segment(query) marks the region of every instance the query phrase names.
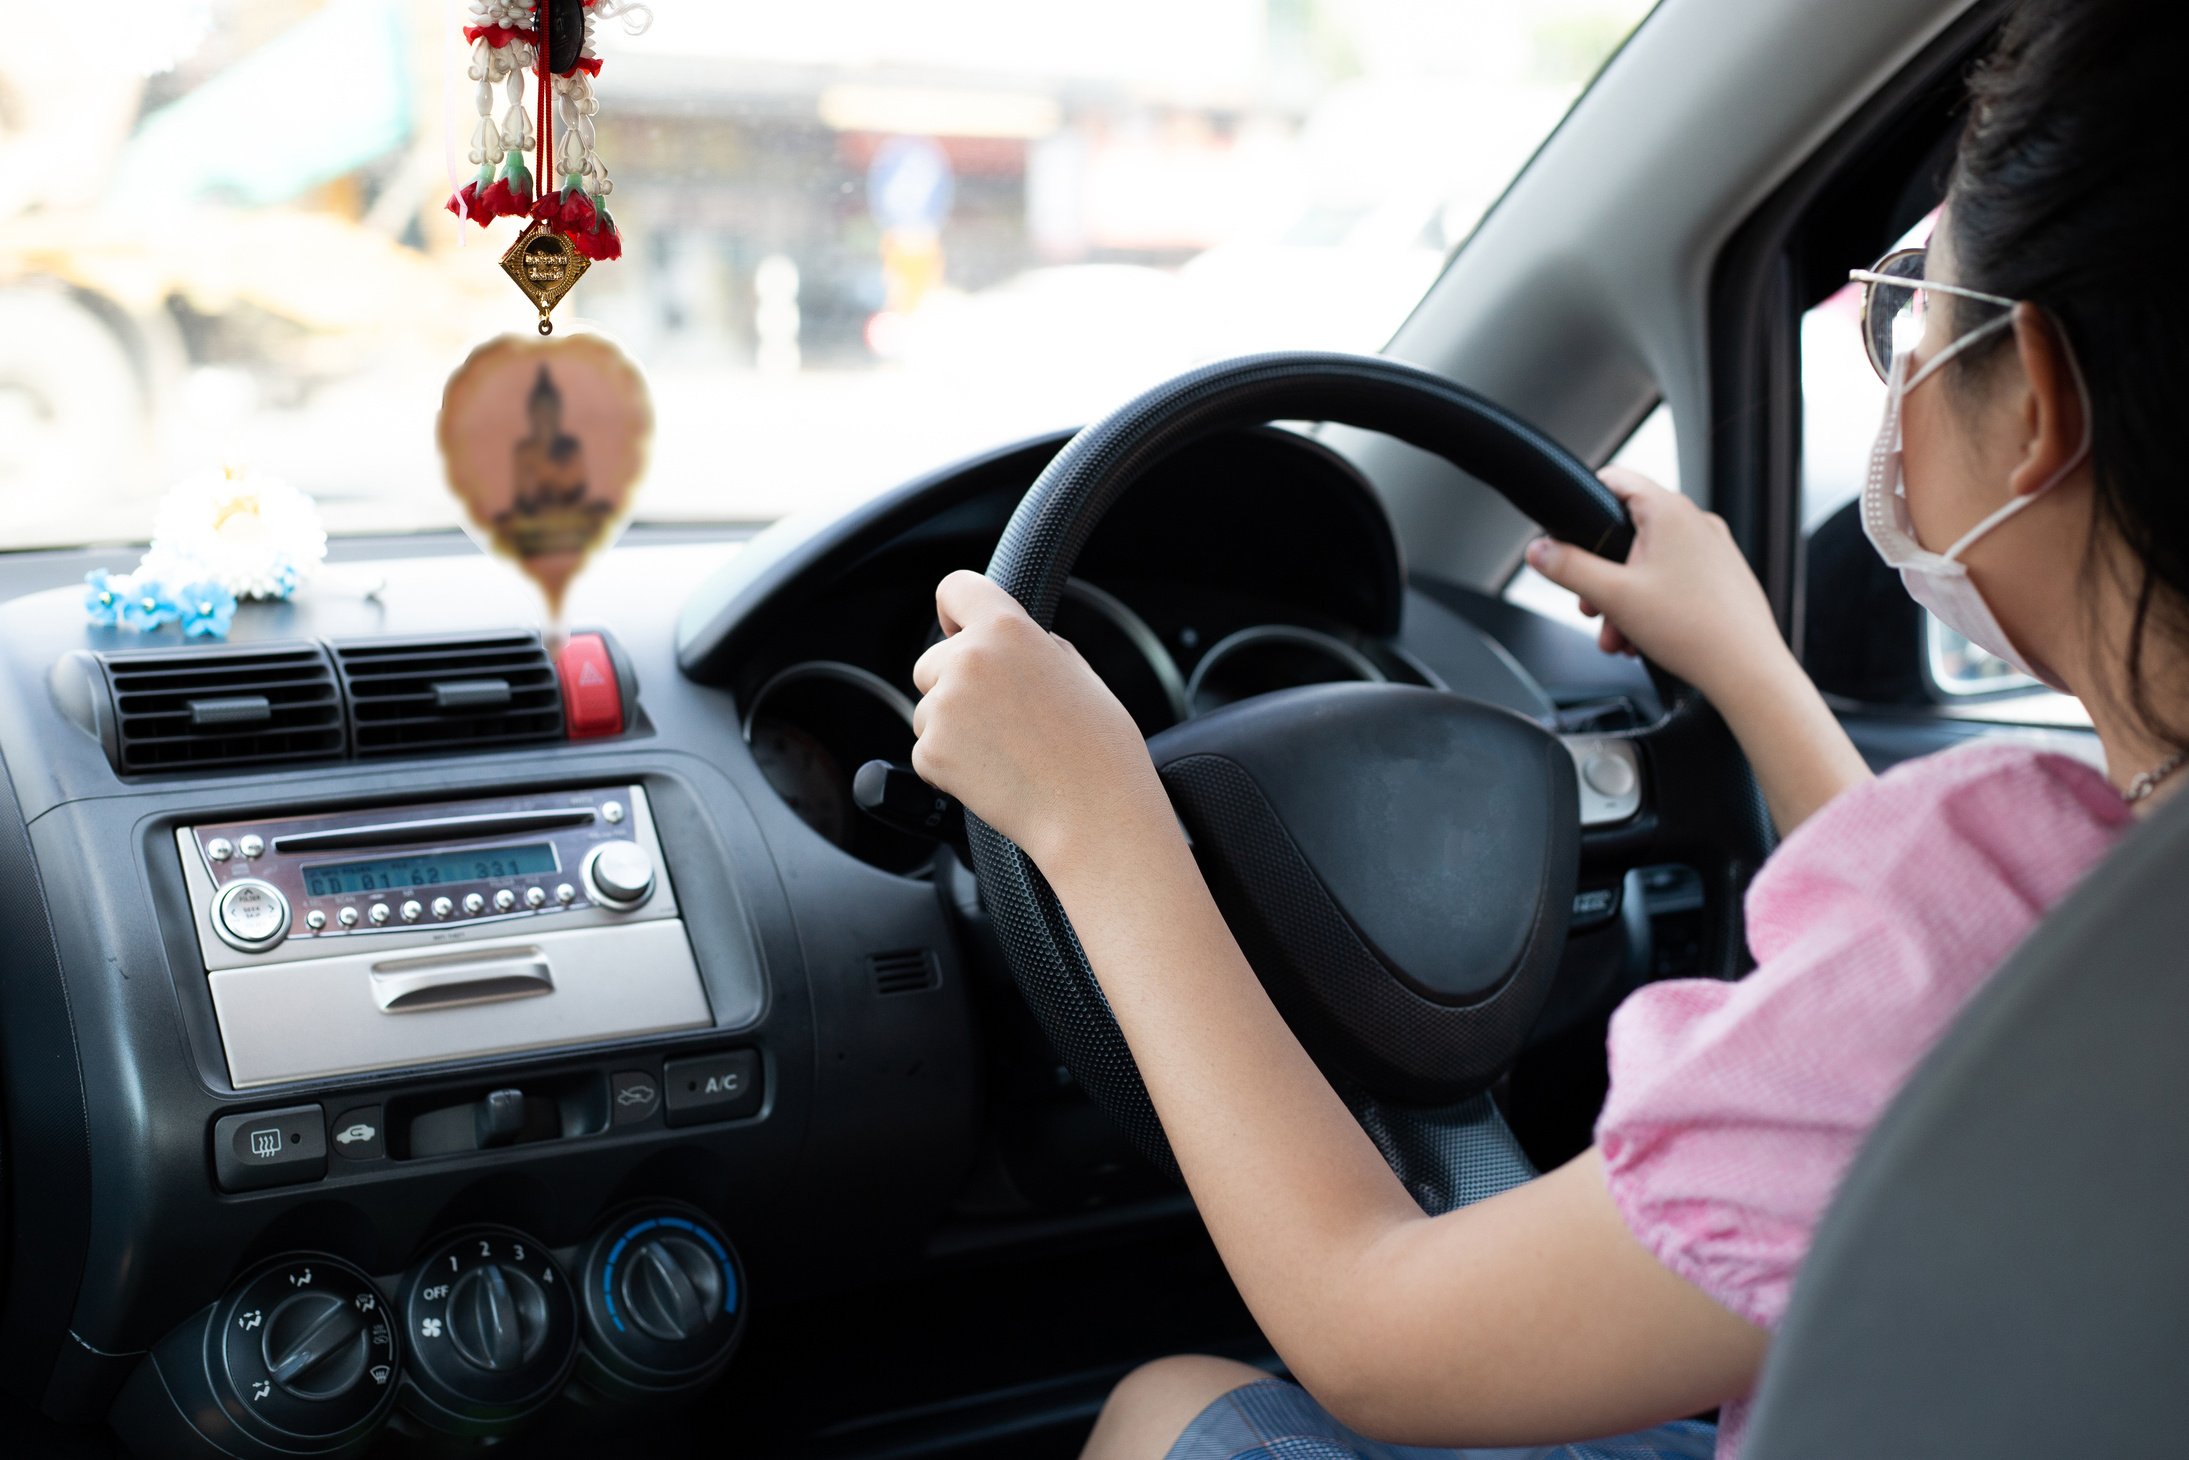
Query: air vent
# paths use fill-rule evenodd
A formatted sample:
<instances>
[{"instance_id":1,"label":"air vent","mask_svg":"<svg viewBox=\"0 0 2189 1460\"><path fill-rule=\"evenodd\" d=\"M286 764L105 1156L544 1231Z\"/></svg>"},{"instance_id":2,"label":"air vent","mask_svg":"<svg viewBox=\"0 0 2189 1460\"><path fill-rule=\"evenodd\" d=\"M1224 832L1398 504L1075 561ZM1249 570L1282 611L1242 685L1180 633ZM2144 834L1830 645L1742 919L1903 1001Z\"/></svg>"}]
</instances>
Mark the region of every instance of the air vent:
<instances>
[{"instance_id":1,"label":"air vent","mask_svg":"<svg viewBox=\"0 0 2189 1460\"><path fill-rule=\"evenodd\" d=\"M925 949L908 949L871 955L869 961L874 977L876 993L883 995L903 994L928 990L939 986L939 974L933 953Z\"/></svg>"},{"instance_id":2,"label":"air vent","mask_svg":"<svg viewBox=\"0 0 2189 1460\"><path fill-rule=\"evenodd\" d=\"M99 656L116 714L113 753L117 769L126 774L246 766L342 756L345 727L334 675L317 645L257 650L193 650L119 653Z\"/></svg>"},{"instance_id":3,"label":"air vent","mask_svg":"<svg viewBox=\"0 0 2189 1460\"><path fill-rule=\"evenodd\" d=\"M333 655L349 700L351 745L358 757L486 748L562 739L564 731L561 693L553 663L537 634L499 634L460 638L360 641L333 644Z\"/></svg>"}]
</instances>

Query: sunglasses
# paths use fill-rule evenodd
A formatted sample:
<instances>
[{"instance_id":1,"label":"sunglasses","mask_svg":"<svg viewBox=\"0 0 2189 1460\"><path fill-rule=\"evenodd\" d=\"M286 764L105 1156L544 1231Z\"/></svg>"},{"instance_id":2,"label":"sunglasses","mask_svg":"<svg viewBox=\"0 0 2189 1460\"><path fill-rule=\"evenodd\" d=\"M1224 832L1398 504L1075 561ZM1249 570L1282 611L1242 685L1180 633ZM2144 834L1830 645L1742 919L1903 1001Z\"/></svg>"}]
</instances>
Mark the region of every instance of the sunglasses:
<instances>
[{"instance_id":1,"label":"sunglasses","mask_svg":"<svg viewBox=\"0 0 2189 1460\"><path fill-rule=\"evenodd\" d=\"M1912 353L1926 334L1927 295L1942 294L2011 309L2015 301L2000 296L1924 279L1928 250L1919 246L1890 253L1869 270L1850 270L1849 279L1865 286L1861 312L1861 329L1866 352L1880 379L1889 383L1897 360Z\"/></svg>"}]
</instances>

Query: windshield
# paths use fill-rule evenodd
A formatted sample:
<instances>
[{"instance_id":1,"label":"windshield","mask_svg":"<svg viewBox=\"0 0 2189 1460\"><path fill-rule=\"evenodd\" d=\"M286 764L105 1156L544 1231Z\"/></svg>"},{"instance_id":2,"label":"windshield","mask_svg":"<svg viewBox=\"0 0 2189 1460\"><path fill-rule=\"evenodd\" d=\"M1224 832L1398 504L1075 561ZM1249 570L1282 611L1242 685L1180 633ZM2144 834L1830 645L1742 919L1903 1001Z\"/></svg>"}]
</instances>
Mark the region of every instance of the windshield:
<instances>
[{"instance_id":1,"label":"windshield","mask_svg":"<svg viewBox=\"0 0 2189 1460\"><path fill-rule=\"evenodd\" d=\"M612 334L648 372L659 423L640 519L746 523L850 503L954 457L1088 419L1168 374L1210 358L1267 347L1378 349L1426 289L1448 255L1646 10L1642 0L1135 0L1074 7L1004 0L813 0L791 5L662 0L599 23L599 153L614 169L623 258L594 268L558 317ZM0 149L11 183L0 203L0 547L144 540L167 484L214 465L280 476L315 497L336 533L447 528L457 521L433 441L442 380L474 344L534 320L496 261L519 225L478 229L444 211L474 120L459 0L110 0L103 7L23 6L0 58Z\"/></svg>"}]
</instances>

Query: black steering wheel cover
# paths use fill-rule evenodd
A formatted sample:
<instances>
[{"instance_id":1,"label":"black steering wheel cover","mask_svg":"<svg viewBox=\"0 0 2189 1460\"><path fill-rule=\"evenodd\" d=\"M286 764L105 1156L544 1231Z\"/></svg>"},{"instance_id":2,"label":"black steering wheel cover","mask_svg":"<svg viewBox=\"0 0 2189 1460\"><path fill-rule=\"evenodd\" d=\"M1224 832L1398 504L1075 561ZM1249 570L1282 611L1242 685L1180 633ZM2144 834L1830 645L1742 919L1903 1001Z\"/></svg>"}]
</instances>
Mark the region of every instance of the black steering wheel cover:
<instances>
[{"instance_id":1,"label":"black steering wheel cover","mask_svg":"<svg viewBox=\"0 0 2189 1460\"><path fill-rule=\"evenodd\" d=\"M989 564L987 576L1009 590L1043 628L1051 627L1062 588L1090 533L1116 499L1153 464L1200 435L1277 420L1328 421L1385 433L1443 457L1513 499L1553 536L1622 560L1632 540L1632 527L1618 501L1585 465L1529 423L1471 391L1431 372L1382 357L1320 352L1280 352L1249 356L1201 367L1149 390L1078 433L1043 470L1014 513Z\"/></svg>"},{"instance_id":2,"label":"black steering wheel cover","mask_svg":"<svg viewBox=\"0 0 2189 1460\"><path fill-rule=\"evenodd\" d=\"M1585 464L1523 419L1438 374L1382 357L1282 351L1211 364L1155 387L1078 433L1037 477L1011 518L986 571L1045 628L1051 626L1063 586L1090 534L1117 498L1163 456L1210 432L1279 420L1332 422L1381 432L1438 455L1499 492L1556 537L1623 561L1634 537L1623 507ZM1155 1165L1176 1177L1179 1170L1135 1062L1063 909L1039 870L1015 844L969 813L969 842L984 902L1016 981L1059 1056L1098 1106ZM1663 721L1634 736L1651 766L1660 743L1668 755L1657 785L1701 774L1714 787L1737 782L1725 806L1663 827L1675 849L1692 851L1716 897L1706 944L1713 972L1737 973L1742 948L1739 890L1771 847L1770 822L1750 772L1715 712L1685 685L1660 675L1668 709ZM1459 1183L1408 1169L1406 1151L1452 1146L1444 1111L1388 1106L1345 1092L1402 1177L1432 1211L1466 1197Z\"/></svg>"}]
</instances>

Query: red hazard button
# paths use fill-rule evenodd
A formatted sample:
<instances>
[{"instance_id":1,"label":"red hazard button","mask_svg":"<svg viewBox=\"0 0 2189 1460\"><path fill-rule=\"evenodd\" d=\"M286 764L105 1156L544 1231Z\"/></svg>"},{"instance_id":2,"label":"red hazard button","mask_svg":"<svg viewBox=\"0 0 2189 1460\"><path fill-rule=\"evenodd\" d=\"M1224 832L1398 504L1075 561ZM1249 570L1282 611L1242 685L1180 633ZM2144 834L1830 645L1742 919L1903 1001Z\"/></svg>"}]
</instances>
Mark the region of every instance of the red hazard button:
<instances>
[{"instance_id":1,"label":"red hazard button","mask_svg":"<svg viewBox=\"0 0 2189 1460\"><path fill-rule=\"evenodd\" d=\"M604 640L597 634L572 635L561 650L557 662L568 737L574 740L620 734L624 727L624 713L618 677Z\"/></svg>"}]
</instances>

